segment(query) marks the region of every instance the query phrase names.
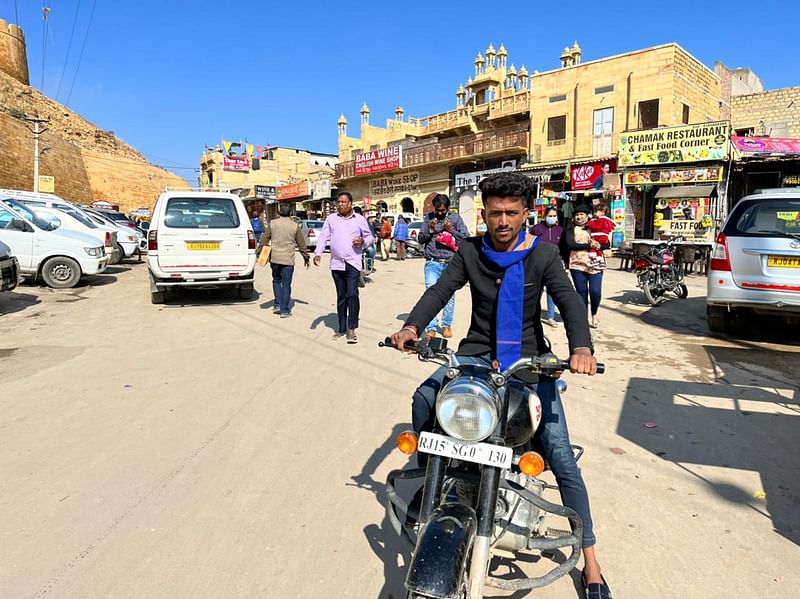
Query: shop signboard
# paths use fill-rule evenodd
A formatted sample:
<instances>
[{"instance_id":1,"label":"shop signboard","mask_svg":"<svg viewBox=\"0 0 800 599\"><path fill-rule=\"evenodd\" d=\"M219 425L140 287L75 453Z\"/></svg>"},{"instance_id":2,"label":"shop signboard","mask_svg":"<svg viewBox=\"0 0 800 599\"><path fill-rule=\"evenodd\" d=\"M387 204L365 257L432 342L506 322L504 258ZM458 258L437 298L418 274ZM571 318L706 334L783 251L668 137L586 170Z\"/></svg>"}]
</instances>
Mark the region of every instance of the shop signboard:
<instances>
[{"instance_id":1,"label":"shop signboard","mask_svg":"<svg viewBox=\"0 0 800 599\"><path fill-rule=\"evenodd\" d=\"M276 191L276 187L272 186L259 185L255 185L255 193L256 197L261 198L268 200L277 200Z\"/></svg>"},{"instance_id":2,"label":"shop signboard","mask_svg":"<svg viewBox=\"0 0 800 599\"><path fill-rule=\"evenodd\" d=\"M507 171L512 171L516 169L517 160L504 160L502 167L457 174L455 176L455 186L457 191L476 186L484 178L491 174Z\"/></svg>"},{"instance_id":3,"label":"shop signboard","mask_svg":"<svg viewBox=\"0 0 800 599\"><path fill-rule=\"evenodd\" d=\"M733 136L731 138L734 148L740 152L747 153L772 154L800 154L800 139L784 138L750 137Z\"/></svg>"},{"instance_id":4,"label":"shop signboard","mask_svg":"<svg viewBox=\"0 0 800 599\"><path fill-rule=\"evenodd\" d=\"M784 186L800 186L800 175L785 175L782 180Z\"/></svg>"},{"instance_id":5,"label":"shop signboard","mask_svg":"<svg viewBox=\"0 0 800 599\"><path fill-rule=\"evenodd\" d=\"M626 171L624 175L624 180L626 185L636 185L647 184L654 185L663 184L720 182L723 180L723 167L719 166L713 167L706 167L691 169L675 169L641 170Z\"/></svg>"},{"instance_id":6,"label":"shop signboard","mask_svg":"<svg viewBox=\"0 0 800 599\"><path fill-rule=\"evenodd\" d=\"M575 191L603 188L603 177L604 173L603 168L606 163L609 167L608 173L616 172L616 159L606 161L589 163L588 164L572 165L570 169L570 179L571 189Z\"/></svg>"},{"instance_id":7,"label":"shop signboard","mask_svg":"<svg viewBox=\"0 0 800 599\"><path fill-rule=\"evenodd\" d=\"M55 180L54 176L39 175L38 180L38 191L45 193L55 193Z\"/></svg>"},{"instance_id":8,"label":"shop signboard","mask_svg":"<svg viewBox=\"0 0 800 599\"><path fill-rule=\"evenodd\" d=\"M354 158L355 166L355 175L357 176L401 168L402 166L402 146L391 146L386 148L356 154Z\"/></svg>"},{"instance_id":9,"label":"shop signboard","mask_svg":"<svg viewBox=\"0 0 800 599\"><path fill-rule=\"evenodd\" d=\"M710 217L710 198L658 199L655 210L654 227L660 234L669 234L673 236L680 236L689 241L712 241L714 220Z\"/></svg>"},{"instance_id":10,"label":"shop signboard","mask_svg":"<svg viewBox=\"0 0 800 599\"><path fill-rule=\"evenodd\" d=\"M320 200L331 197L331 183L330 179L320 179L313 183L313 190L312 196L314 200Z\"/></svg>"},{"instance_id":11,"label":"shop signboard","mask_svg":"<svg viewBox=\"0 0 800 599\"><path fill-rule=\"evenodd\" d=\"M223 157L223 170L229 171L248 172L250 169L250 161L248 156L226 156Z\"/></svg>"},{"instance_id":12,"label":"shop signboard","mask_svg":"<svg viewBox=\"0 0 800 599\"><path fill-rule=\"evenodd\" d=\"M728 153L730 122L726 121L715 122L622 133L620 137L619 158L621 167L639 166L719 160L727 159Z\"/></svg>"},{"instance_id":13,"label":"shop signboard","mask_svg":"<svg viewBox=\"0 0 800 599\"><path fill-rule=\"evenodd\" d=\"M277 199L280 201L309 196L310 194L309 185L309 181L305 181L284 185L277 188Z\"/></svg>"},{"instance_id":14,"label":"shop signboard","mask_svg":"<svg viewBox=\"0 0 800 599\"><path fill-rule=\"evenodd\" d=\"M374 178L370 180L370 192L372 196L391 196L397 194L409 194L417 190L420 180L419 172L408 172L403 174L393 175L387 175L380 177Z\"/></svg>"}]
</instances>

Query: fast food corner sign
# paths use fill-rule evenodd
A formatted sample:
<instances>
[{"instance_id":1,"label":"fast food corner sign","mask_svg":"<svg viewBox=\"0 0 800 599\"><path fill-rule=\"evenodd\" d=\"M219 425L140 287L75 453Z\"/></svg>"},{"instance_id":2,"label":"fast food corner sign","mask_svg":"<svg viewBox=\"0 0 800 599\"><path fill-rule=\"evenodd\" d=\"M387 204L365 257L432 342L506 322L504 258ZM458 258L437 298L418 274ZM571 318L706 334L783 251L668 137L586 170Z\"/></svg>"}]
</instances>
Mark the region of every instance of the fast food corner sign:
<instances>
[{"instance_id":1,"label":"fast food corner sign","mask_svg":"<svg viewBox=\"0 0 800 599\"><path fill-rule=\"evenodd\" d=\"M715 122L622 133L620 137L619 154L620 166L651 165L718 160L725 160L728 156L730 122L726 121Z\"/></svg>"}]
</instances>

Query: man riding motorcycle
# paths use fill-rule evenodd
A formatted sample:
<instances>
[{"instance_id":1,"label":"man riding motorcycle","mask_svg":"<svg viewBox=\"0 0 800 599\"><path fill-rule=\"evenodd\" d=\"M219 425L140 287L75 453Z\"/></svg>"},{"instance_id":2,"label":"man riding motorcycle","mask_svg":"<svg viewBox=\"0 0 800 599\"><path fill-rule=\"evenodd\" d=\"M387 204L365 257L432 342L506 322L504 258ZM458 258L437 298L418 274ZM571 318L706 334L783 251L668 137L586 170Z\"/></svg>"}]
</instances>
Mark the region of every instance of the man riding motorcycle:
<instances>
[{"instance_id":1,"label":"man riding motorcycle","mask_svg":"<svg viewBox=\"0 0 800 599\"><path fill-rule=\"evenodd\" d=\"M570 349L570 371L593 376L597 370L585 307L569 281L557 248L526 233L527 205L534 191L530 179L522 174L503 172L489 176L479 184L484 204L487 234L464 241L437 283L428 289L414 307L401 330L391 336L395 347L404 348L407 341L419 341L419 334L458 289L469 283L472 299L472 318L468 334L460 343L458 354L474 364L498 364L502 369L523 356L535 356L547 351L540 316L540 298L544 286L554 300L564 320ZM584 586L589 599L611 599L611 593L597 560L587 491L571 447L562 404L554 379L543 377L538 381L520 374L526 384L536 389L542 403L542 420L539 437L545 457L558 482L563 504L579 513L583 521ZM435 400L446 374L446 367L441 367L417 389L413 396L412 421L415 432L430 431L435 420ZM423 467L424 454L417 454Z\"/></svg>"}]
</instances>

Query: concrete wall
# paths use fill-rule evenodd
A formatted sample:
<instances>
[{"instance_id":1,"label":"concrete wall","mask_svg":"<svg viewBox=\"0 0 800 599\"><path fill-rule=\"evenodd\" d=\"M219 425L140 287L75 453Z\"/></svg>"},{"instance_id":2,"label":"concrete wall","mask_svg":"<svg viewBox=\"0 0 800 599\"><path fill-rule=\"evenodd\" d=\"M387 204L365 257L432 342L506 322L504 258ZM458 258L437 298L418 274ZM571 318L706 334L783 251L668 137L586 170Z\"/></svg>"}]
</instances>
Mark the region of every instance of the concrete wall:
<instances>
[{"instance_id":1,"label":"concrete wall","mask_svg":"<svg viewBox=\"0 0 800 599\"><path fill-rule=\"evenodd\" d=\"M26 51L25 37L23 30L14 24L9 24L4 20L0 18L0 70L25 85L29 85L29 75Z\"/></svg>"},{"instance_id":2,"label":"concrete wall","mask_svg":"<svg viewBox=\"0 0 800 599\"><path fill-rule=\"evenodd\" d=\"M794 87L774 90L766 92L736 96L732 97L732 112L731 119L733 130L753 128L755 135L767 135L775 137L783 137L800 138L800 87Z\"/></svg>"}]
</instances>

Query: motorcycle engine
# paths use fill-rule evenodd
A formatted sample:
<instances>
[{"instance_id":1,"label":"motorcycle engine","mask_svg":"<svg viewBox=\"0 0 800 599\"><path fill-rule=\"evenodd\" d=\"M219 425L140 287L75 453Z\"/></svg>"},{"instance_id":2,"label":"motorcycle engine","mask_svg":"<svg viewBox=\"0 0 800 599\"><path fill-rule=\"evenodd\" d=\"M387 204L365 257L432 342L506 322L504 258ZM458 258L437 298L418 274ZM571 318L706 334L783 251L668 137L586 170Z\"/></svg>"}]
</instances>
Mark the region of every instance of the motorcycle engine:
<instances>
[{"instance_id":1,"label":"motorcycle engine","mask_svg":"<svg viewBox=\"0 0 800 599\"><path fill-rule=\"evenodd\" d=\"M495 518L495 529L493 547L510 551L517 551L527 548L528 541L543 515L540 509L522 498L521 496L509 489L499 489ZM544 483L536 479L528 477L522 474L508 471L505 474L506 479L514 482L541 497L544 490Z\"/></svg>"}]
</instances>

